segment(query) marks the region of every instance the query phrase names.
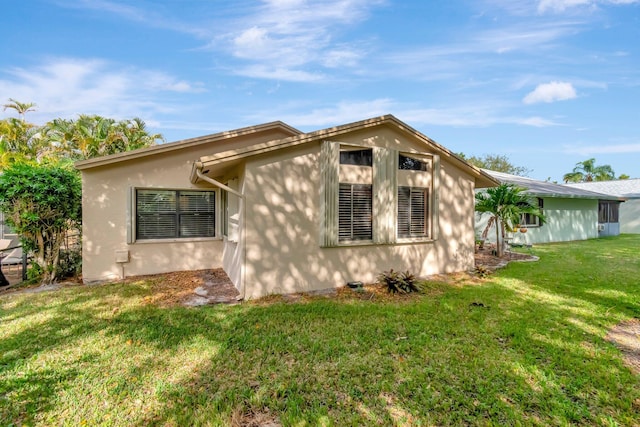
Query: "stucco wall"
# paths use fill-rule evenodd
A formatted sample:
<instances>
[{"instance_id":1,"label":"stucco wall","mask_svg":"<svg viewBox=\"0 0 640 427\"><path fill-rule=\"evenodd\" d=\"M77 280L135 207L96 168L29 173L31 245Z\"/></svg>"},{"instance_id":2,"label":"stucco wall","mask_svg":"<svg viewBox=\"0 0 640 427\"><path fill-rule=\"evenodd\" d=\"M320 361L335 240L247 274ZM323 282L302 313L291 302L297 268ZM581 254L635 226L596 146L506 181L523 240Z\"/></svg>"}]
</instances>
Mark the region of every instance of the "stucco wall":
<instances>
[{"instance_id":1,"label":"stucco wall","mask_svg":"<svg viewBox=\"0 0 640 427\"><path fill-rule=\"evenodd\" d=\"M176 271L205 269L222 267L223 251L223 242L221 237L201 239L184 239L151 241L138 241L132 244L127 244L128 219L131 214L129 195L132 187L179 189L212 189L209 184L193 185L189 179L193 161L216 152L244 145L248 142L260 142L289 136L278 129L274 129L215 142L211 144L204 144L117 163L82 170L83 198L83 280L87 282L117 279L123 275L130 276ZM122 264L115 263L116 250L129 250L130 262ZM220 206L220 191L216 190L216 206ZM216 222L220 224L221 215L217 215Z\"/></svg>"},{"instance_id":2,"label":"stucco wall","mask_svg":"<svg viewBox=\"0 0 640 427\"><path fill-rule=\"evenodd\" d=\"M510 233L514 244L533 244L568 241L584 240L598 237L597 225L598 221L598 201L585 199L553 198L544 198L544 212L547 222L540 227L529 227L526 233ZM482 215L476 214L476 235L480 236L486 226L489 214ZM495 229L492 228L488 236L490 241L495 241Z\"/></svg>"},{"instance_id":3,"label":"stucco wall","mask_svg":"<svg viewBox=\"0 0 640 427\"><path fill-rule=\"evenodd\" d=\"M625 233L640 234L640 199L629 199L625 202L621 203L619 212L620 232Z\"/></svg>"},{"instance_id":4,"label":"stucco wall","mask_svg":"<svg viewBox=\"0 0 640 427\"><path fill-rule=\"evenodd\" d=\"M320 244L320 142L272 156L253 159L247 163L245 181L246 203L246 298L256 298L267 294L306 291L341 286L350 281L374 282L378 274L386 269L409 270L420 276L438 273L460 271L473 268L474 233L473 228L473 182L470 177L444 160L440 170L439 233L438 240L424 243L352 246L322 248ZM375 144L397 149L424 148L390 132L376 134ZM351 141L362 143L362 138L350 136Z\"/></svg>"},{"instance_id":5,"label":"stucco wall","mask_svg":"<svg viewBox=\"0 0 640 427\"><path fill-rule=\"evenodd\" d=\"M173 271L202 269L221 266L222 244L221 238L145 241L137 241L132 244L127 244L127 232L129 217L131 211L129 194L132 187L179 189L211 189L207 186L195 186L190 183L189 178L191 163L196 158L196 153L179 152L171 155L155 156L153 160L144 162L130 162L113 167L104 167L92 169L83 174L83 280L87 282L120 278L123 273L121 266L115 262L115 250L128 250L130 254L130 262L123 264L125 276L150 274ZM219 202L219 192L216 192L216 202Z\"/></svg>"}]
</instances>

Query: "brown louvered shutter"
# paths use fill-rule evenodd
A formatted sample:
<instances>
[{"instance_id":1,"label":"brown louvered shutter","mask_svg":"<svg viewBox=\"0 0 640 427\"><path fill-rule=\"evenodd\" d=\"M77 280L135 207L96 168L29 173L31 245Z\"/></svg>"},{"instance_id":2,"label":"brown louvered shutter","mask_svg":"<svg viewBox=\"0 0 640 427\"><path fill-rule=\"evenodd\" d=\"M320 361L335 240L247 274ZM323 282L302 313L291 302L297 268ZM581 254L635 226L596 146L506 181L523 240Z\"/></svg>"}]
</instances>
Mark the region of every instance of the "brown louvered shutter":
<instances>
[{"instance_id":1,"label":"brown louvered shutter","mask_svg":"<svg viewBox=\"0 0 640 427\"><path fill-rule=\"evenodd\" d=\"M372 185L368 184L347 184L341 183L339 187L339 241L347 241L372 240Z\"/></svg>"},{"instance_id":2,"label":"brown louvered shutter","mask_svg":"<svg viewBox=\"0 0 640 427\"><path fill-rule=\"evenodd\" d=\"M398 238L423 237L428 236L428 190L425 188L421 188L402 186L398 186L397 230Z\"/></svg>"}]
</instances>

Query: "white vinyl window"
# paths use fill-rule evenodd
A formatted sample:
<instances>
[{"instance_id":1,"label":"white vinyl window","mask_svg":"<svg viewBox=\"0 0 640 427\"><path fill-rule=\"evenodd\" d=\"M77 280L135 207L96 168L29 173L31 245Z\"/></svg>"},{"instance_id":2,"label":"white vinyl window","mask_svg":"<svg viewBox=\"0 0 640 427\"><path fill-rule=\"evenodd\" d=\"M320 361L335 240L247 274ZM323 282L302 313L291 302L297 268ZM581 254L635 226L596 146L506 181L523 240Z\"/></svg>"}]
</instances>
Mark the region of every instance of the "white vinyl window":
<instances>
[{"instance_id":1,"label":"white vinyl window","mask_svg":"<svg viewBox=\"0 0 640 427\"><path fill-rule=\"evenodd\" d=\"M169 190L147 189L136 189L136 221L135 234L136 240L203 237L215 237L215 191Z\"/></svg>"}]
</instances>

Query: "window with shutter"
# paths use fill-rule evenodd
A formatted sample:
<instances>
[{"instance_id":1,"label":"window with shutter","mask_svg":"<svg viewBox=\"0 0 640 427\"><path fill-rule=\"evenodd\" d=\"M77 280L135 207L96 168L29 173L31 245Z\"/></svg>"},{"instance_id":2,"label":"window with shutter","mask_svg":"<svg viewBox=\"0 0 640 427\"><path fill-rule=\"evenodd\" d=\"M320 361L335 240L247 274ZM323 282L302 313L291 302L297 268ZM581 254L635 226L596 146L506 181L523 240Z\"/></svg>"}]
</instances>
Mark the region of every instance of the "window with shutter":
<instances>
[{"instance_id":1,"label":"window with shutter","mask_svg":"<svg viewBox=\"0 0 640 427\"><path fill-rule=\"evenodd\" d=\"M428 237L428 188L398 186L397 230L398 238Z\"/></svg>"},{"instance_id":2,"label":"window with shutter","mask_svg":"<svg viewBox=\"0 0 640 427\"><path fill-rule=\"evenodd\" d=\"M136 238L141 240L146 239L180 238L193 237L215 237L215 191L187 191L171 190L137 189L136 194Z\"/></svg>"},{"instance_id":3,"label":"window with shutter","mask_svg":"<svg viewBox=\"0 0 640 427\"><path fill-rule=\"evenodd\" d=\"M348 241L372 240L373 221L372 220L372 185L368 184L350 184L340 183L339 188L339 212L338 225L339 241L343 242Z\"/></svg>"}]
</instances>

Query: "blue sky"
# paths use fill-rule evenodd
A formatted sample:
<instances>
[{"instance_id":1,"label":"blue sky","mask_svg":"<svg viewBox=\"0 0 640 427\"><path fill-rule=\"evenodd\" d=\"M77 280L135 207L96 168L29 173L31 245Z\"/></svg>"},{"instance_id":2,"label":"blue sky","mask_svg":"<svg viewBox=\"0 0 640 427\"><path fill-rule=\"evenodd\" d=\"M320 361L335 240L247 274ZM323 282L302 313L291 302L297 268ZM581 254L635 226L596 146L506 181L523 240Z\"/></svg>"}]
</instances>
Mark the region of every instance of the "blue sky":
<instances>
[{"instance_id":1,"label":"blue sky","mask_svg":"<svg viewBox=\"0 0 640 427\"><path fill-rule=\"evenodd\" d=\"M73 118L82 113L121 118L141 117L153 132L162 132L168 142L280 119L304 132L390 113L455 152L471 155L505 154L513 164L530 168L530 178L559 180L579 162L594 157L597 164L610 164L617 173L640 178L640 0L459 0L437 1L363 0L274 0L256 1L182 0L125 2L113 0L30 0L5 4L0 19L4 39L0 45L0 103L12 99L37 103L38 109L28 117L38 124L57 117ZM0 113L0 119L13 115L9 110Z\"/></svg>"}]
</instances>

